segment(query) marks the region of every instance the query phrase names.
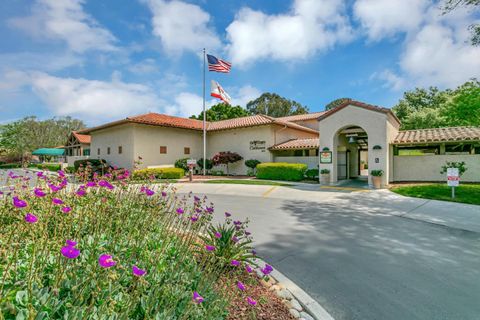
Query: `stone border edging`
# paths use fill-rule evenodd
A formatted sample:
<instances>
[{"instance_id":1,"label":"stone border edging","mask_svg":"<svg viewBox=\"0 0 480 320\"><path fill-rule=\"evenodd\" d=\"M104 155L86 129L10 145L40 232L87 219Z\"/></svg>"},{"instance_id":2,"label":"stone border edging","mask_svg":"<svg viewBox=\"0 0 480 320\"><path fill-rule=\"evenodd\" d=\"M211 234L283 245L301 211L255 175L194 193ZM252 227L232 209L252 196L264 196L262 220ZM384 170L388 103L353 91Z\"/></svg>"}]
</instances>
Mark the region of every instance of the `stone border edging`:
<instances>
[{"instance_id":1,"label":"stone border edging","mask_svg":"<svg viewBox=\"0 0 480 320\"><path fill-rule=\"evenodd\" d=\"M275 268L269 276L277 282L270 285L269 290L277 290L276 294L286 302L290 299L280 292L285 288L300 304L304 310L302 311L297 310L299 315L297 318L308 320L312 319L319 320L334 320L334 318L317 302L307 293L286 276L277 270ZM266 263L262 260L258 258L255 260L261 264L265 264ZM275 286L279 288L272 289L270 289ZM257 273L259 273L259 269L256 269ZM263 276L263 275L260 271L260 275Z\"/></svg>"}]
</instances>

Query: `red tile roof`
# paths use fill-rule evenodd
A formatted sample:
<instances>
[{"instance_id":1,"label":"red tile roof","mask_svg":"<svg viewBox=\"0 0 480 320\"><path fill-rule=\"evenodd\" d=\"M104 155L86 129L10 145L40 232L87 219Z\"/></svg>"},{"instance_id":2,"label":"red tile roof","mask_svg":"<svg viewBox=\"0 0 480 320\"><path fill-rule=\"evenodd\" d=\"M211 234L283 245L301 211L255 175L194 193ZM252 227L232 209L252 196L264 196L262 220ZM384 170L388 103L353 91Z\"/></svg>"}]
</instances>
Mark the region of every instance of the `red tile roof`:
<instances>
[{"instance_id":1,"label":"red tile roof","mask_svg":"<svg viewBox=\"0 0 480 320\"><path fill-rule=\"evenodd\" d=\"M392 116L398 123L399 124L401 123L399 119L397 117L391 110L391 109L378 106L369 104L354 100L349 100L336 107L325 112L321 115L318 118L319 121L328 117L333 114L350 105L373 111L384 113Z\"/></svg>"},{"instance_id":2,"label":"red tile roof","mask_svg":"<svg viewBox=\"0 0 480 320\"><path fill-rule=\"evenodd\" d=\"M318 119L318 117L325 113L325 111L321 111L321 112L310 113L306 114L295 115L282 117L277 118L277 119L285 121L293 121L291 122L299 121L314 120Z\"/></svg>"},{"instance_id":3,"label":"red tile roof","mask_svg":"<svg viewBox=\"0 0 480 320\"><path fill-rule=\"evenodd\" d=\"M197 130L203 130L203 122L200 120L196 120L153 113L140 115L131 117L92 128L82 131L88 133L102 129L126 123L137 123L151 125L163 126ZM212 122L207 122L207 131L215 131L249 127L262 125L273 124L290 127L296 129L312 133L318 133L318 131L296 124L292 122L284 121L264 115L255 115L245 117L225 120Z\"/></svg>"},{"instance_id":4,"label":"red tile roof","mask_svg":"<svg viewBox=\"0 0 480 320\"><path fill-rule=\"evenodd\" d=\"M273 146L268 149L272 150L285 150L306 149L314 149L319 148L319 138L311 138L307 139L293 139Z\"/></svg>"},{"instance_id":5,"label":"red tile roof","mask_svg":"<svg viewBox=\"0 0 480 320\"><path fill-rule=\"evenodd\" d=\"M203 126L203 122L199 120L178 117L155 113L149 113L140 115L136 116L130 117L125 118L130 122L154 125L163 126L191 129L198 130L202 130Z\"/></svg>"},{"instance_id":6,"label":"red tile roof","mask_svg":"<svg viewBox=\"0 0 480 320\"><path fill-rule=\"evenodd\" d=\"M480 127L448 127L446 128L437 128L425 129L411 130L399 131L393 143L396 144L423 143L434 142L469 141L476 141L480 140Z\"/></svg>"},{"instance_id":7,"label":"red tile roof","mask_svg":"<svg viewBox=\"0 0 480 320\"><path fill-rule=\"evenodd\" d=\"M90 144L91 142L91 136L89 135L84 134L80 134L74 131L75 132L72 132L76 139L82 144Z\"/></svg>"}]
</instances>

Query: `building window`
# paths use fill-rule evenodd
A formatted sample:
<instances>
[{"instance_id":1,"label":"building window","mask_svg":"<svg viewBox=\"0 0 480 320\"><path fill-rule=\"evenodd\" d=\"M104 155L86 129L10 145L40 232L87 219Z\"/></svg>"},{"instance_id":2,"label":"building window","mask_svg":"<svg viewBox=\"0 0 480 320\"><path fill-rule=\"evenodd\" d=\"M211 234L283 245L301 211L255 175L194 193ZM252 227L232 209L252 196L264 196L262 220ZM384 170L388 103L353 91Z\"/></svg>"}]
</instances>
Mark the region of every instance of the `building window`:
<instances>
[{"instance_id":1,"label":"building window","mask_svg":"<svg viewBox=\"0 0 480 320\"><path fill-rule=\"evenodd\" d=\"M411 147L398 147L394 148L394 155L403 156L419 156L432 155L436 155L440 154L439 146L415 146Z\"/></svg>"},{"instance_id":2,"label":"building window","mask_svg":"<svg viewBox=\"0 0 480 320\"><path fill-rule=\"evenodd\" d=\"M190 153L190 147L184 147L184 153L185 155L189 155Z\"/></svg>"},{"instance_id":3,"label":"building window","mask_svg":"<svg viewBox=\"0 0 480 320\"><path fill-rule=\"evenodd\" d=\"M98 148L97 151L97 155L100 155L100 148Z\"/></svg>"},{"instance_id":4,"label":"building window","mask_svg":"<svg viewBox=\"0 0 480 320\"><path fill-rule=\"evenodd\" d=\"M122 154L122 150L123 152L122 147L123 146L119 146L118 149L118 154Z\"/></svg>"},{"instance_id":5,"label":"building window","mask_svg":"<svg viewBox=\"0 0 480 320\"><path fill-rule=\"evenodd\" d=\"M167 147L165 146L160 146L160 154L167 154Z\"/></svg>"},{"instance_id":6,"label":"building window","mask_svg":"<svg viewBox=\"0 0 480 320\"><path fill-rule=\"evenodd\" d=\"M110 147L107 147L107 155L110 155Z\"/></svg>"},{"instance_id":7,"label":"building window","mask_svg":"<svg viewBox=\"0 0 480 320\"><path fill-rule=\"evenodd\" d=\"M90 149L84 149L83 152L83 156L90 156Z\"/></svg>"},{"instance_id":8,"label":"building window","mask_svg":"<svg viewBox=\"0 0 480 320\"><path fill-rule=\"evenodd\" d=\"M455 154L459 155L466 154L470 154L472 149L472 145L470 144L458 144L456 145L446 145L445 148L445 154L451 154L455 155Z\"/></svg>"}]
</instances>

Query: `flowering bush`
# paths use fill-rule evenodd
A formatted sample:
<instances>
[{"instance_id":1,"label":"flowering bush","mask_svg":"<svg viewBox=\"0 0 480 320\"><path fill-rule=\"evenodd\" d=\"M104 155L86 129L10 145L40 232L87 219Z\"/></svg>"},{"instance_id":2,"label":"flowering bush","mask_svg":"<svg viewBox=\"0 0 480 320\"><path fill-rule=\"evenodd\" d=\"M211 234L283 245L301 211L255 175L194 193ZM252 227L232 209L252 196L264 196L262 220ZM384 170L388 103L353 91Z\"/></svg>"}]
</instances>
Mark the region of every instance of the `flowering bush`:
<instances>
[{"instance_id":1,"label":"flowering bush","mask_svg":"<svg viewBox=\"0 0 480 320\"><path fill-rule=\"evenodd\" d=\"M251 267L243 264L250 256L231 247L247 248L251 241L241 222L233 221L228 215L225 228L218 229L227 238L212 242L203 236L212 232L213 206L203 199L191 195L179 196L167 185L130 184L127 170L118 176L107 175L73 185L68 183L63 172L59 171L58 176L53 178L40 172L31 177L17 175L11 171L7 176L8 192L0 192L0 314L0 318L35 319L215 319L225 318L227 307L232 296L226 289L237 283L234 277L225 277L234 267L237 272L251 273ZM246 304L253 308L257 302L247 295L248 287L238 284ZM229 264L218 264L218 252L228 252ZM35 185L33 189L27 187L28 182Z\"/></svg>"}]
</instances>

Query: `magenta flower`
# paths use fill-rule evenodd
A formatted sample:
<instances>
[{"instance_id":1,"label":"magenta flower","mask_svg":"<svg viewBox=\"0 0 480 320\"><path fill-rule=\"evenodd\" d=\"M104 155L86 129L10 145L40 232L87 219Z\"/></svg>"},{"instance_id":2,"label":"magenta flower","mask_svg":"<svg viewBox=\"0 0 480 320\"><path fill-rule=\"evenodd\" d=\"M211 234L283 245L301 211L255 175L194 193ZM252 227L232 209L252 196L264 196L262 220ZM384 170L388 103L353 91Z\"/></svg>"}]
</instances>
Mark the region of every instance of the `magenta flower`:
<instances>
[{"instance_id":1,"label":"magenta flower","mask_svg":"<svg viewBox=\"0 0 480 320\"><path fill-rule=\"evenodd\" d=\"M240 240L235 236L233 236L232 239L233 242L236 243Z\"/></svg>"},{"instance_id":2,"label":"magenta flower","mask_svg":"<svg viewBox=\"0 0 480 320\"><path fill-rule=\"evenodd\" d=\"M233 266L239 266L241 264L240 261L236 260L233 260L229 263Z\"/></svg>"},{"instance_id":3,"label":"magenta flower","mask_svg":"<svg viewBox=\"0 0 480 320\"><path fill-rule=\"evenodd\" d=\"M16 195L14 198L13 196L13 205L18 208L23 208L27 206L27 202L18 198Z\"/></svg>"},{"instance_id":4,"label":"magenta flower","mask_svg":"<svg viewBox=\"0 0 480 320\"><path fill-rule=\"evenodd\" d=\"M53 198L52 201L53 204L56 205L62 205L64 203L61 199L57 198Z\"/></svg>"},{"instance_id":5,"label":"magenta flower","mask_svg":"<svg viewBox=\"0 0 480 320\"><path fill-rule=\"evenodd\" d=\"M215 251L216 247L212 245L206 245L205 248L206 250L212 252L210 251Z\"/></svg>"},{"instance_id":6,"label":"magenta flower","mask_svg":"<svg viewBox=\"0 0 480 320\"><path fill-rule=\"evenodd\" d=\"M261 269L261 272L265 275L269 275L273 270L272 266L271 266L267 264L265 264L265 267Z\"/></svg>"},{"instance_id":7,"label":"magenta flower","mask_svg":"<svg viewBox=\"0 0 480 320\"><path fill-rule=\"evenodd\" d=\"M68 240L66 241L67 245L61 248L61 254L67 258L70 259L74 259L78 257L80 253L80 250L76 248L75 249L76 242L71 240Z\"/></svg>"},{"instance_id":8,"label":"magenta flower","mask_svg":"<svg viewBox=\"0 0 480 320\"><path fill-rule=\"evenodd\" d=\"M73 240L68 240L70 239L66 240L66 244L69 246L76 246L77 244L78 243Z\"/></svg>"},{"instance_id":9,"label":"magenta flower","mask_svg":"<svg viewBox=\"0 0 480 320\"><path fill-rule=\"evenodd\" d=\"M152 190L147 188L145 191L145 194L150 197L151 196L152 196L156 193Z\"/></svg>"},{"instance_id":10,"label":"magenta flower","mask_svg":"<svg viewBox=\"0 0 480 320\"><path fill-rule=\"evenodd\" d=\"M201 200L198 196L194 196L194 201L197 202Z\"/></svg>"},{"instance_id":11,"label":"magenta flower","mask_svg":"<svg viewBox=\"0 0 480 320\"><path fill-rule=\"evenodd\" d=\"M214 208L212 207L206 207L206 212L211 213L215 212L214 211Z\"/></svg>"},{"instance_id":12,"label":"magenta flower","mask_svg":"<svg viewBox=\"0 0 480 320\"><path fill-rule=\"evenodd\" d=\"M69 213L72 209L71 207L65 206L66 207L62 207L62 209L61 209L63 213Z\"/></svg>"},{"instance_id":13,"label":"magenta flower","mask_svg":"<svg viewBox=\"0 0 480 320\"><path fill-rule=\"evenodd\" d=\"M35 188L34 191L35 198L36 197L43 197L47 195L45 194L47 193L43 192L43 190L39 188Z\"/></svg>"},{"instance_id":14,"label":"magenta flower","mask_svg":"<svg viewBox=\"0 0 480 320\"><path fill-rule=\"evenodd\" d=\"M95 187L97 186L96 182L92 181L90 181L86 183L86 187Z\"/></svg>"},{"instance_id":15,"label":"magenta flower","mask_svg":"<svg viewBox=\"0 0 480 320\"><path fill-rule=\"evenodd\" d=\"M41 177L43 176L43 172L38 172L37 171L36 176L40 178Z\"/></svg>"},{"instance_id":16,"label":"magenta flower","mask_svg":"<svg viewBox=\"0 0 480 320\"><path fill-rule=\"evenodd\" d=\"M251 232L245 231L245 235L247 236L251 235Z\"/></svg>"},{"instance_id":17,"label":"magenta flower","mask_svg":"<svg viewBox=\"0 0 480 320\"><path fill-rule=\"evenodd\" d=\"M238 289L242 291L245 291L246 288L244 284L240 281L238 281L237 284Z\"/></svg>"},{"instance_id":18,"label":"magenta flower","mask_svg":"<svg viewBox=\"0 0 480 320\"><path fill-rule=\"evenodd\" d=\"M86 192L84 188L80 188L75 192L77 196L82 197L86 194Z\"/></svg>"},{"instance_id":19,"label":"magenta flower","mask_svg":"<svg viewBox=\"0 0 480 320\"><path fill-rule=\"evenodd\" d=\"M219 232L215 232L214 236L219 239L222 237L221 233Z\"/></svg>"},{"instance_id":20,"label":"magenta flower","mask_svg":"<svg viewBox=\"0 0 480 320\"><path fill-rule=\"evenodd\" d=\"M146 270L141 269L139 268L135 265L132 266L132 271L135 276L140 277L146 274Z\"/></svg>"},{"instance_id":21,"label":"magenta flower","mask_svg":"<svg viewBox=\"0 0 480 320\"><path fill-rule=\"evenodd\" d=\"M111 255L103 254L99 257L98 261L99 265L104 268L109 268L116 265L116 261L113 260Z\"/></svg>"},{"instance_id":22,"label":"magenta flower","mask_svg":"<svg viewBox=\"0 0 480 320\"><path fill-rule=\"evenodd\" d=\"M161 193L162 197L166 197L167 195L167 193L163 191Z\"/></svg>"},{"instance_id":23,"label":"magenta flower","mask_svg":"<svg viewBox=\"0 0 480 320\"><path fill-rule=\"evenodd\" d=\"M25 221L28 223L33 224L37 222L38 220L38 218L34 215L30 213L27 213L25 217Z\"/></svg>"},{"instance_id":24,"label":"magenta flower","mask_svg":"<svg viewBox=\"0 0 480 320\"><path fill-rule=\"evenodd\" d=\"M59 177L63 177L61 178L65 177L65 174L63 170L58 170L60 171L57 171Z\"/></svg>"},{"instance_id":25,"label":"magenta flower","mask_svg":"<svg viewBox=\"0 0 480 320\"><path fill-rule=\"evenodd\" d=\"M57 192L62 189L61 188L61 187L56 186L52 184L48 184L48 186L53 192Z\"/></svg>"},{"instance_id":26,"label":"magenta flower","mask_svg":"<svg viewBox=\"0 0 480 320\"><path fill-rule=\"evenodd\" d=\"M240 226L242 224L241 221L235 221L232 223L236 226Z\"/></svg>"},{"instance_id":27,"label":"magenta flower","mask_svg":"<svg viewBox=\"0 0 480 320\"><path fill-rule=\"evenodd\" d=\"M257 301L250 297L247 297L246 299L249 304L253 306L255 306L257 303Z\"/></svg>"},{"instance_id":28,"label":"magenta flower","mask_svg":"<svg viewBox=\"0 0 480 320\"><path fill-rule=\"evenodd\" d=\"M193 298L192 299L194 303L199 304L203 302L204 300L204 298L203 297L199 295L199 293L195 291L193 294Z\"/></svg>"},{"instance_id":29,"label":"magenta flower","mask_svg":"<svg viewBox=\"0 0 480 320\"><path fill-rule=\"evenodd\" d=\"M228 217L226 218L231 217L231 214L227 212L225 212L225 217Z\"/></svg>"},{"instance_id":30,"label":"magenta flower","mask_svg":"<svg viewBox=\"0 0 480 320\"><path fill-rule=\"evenodd\" d=\"M246 265L246 270L248 273L252 273L253 272L253 268L249 265Z\"/></svg>"},{"instance_id":31,"label":"magenta flower","mask_svg":"<svg viewBox=\"0 0 480 320\"><path fill-rule=\"evenodd\" d=\"M105 180L100 180L98 184L101 187L103 187L111 190L114 189L114 186L107 181Z\"/></svg>"},{"instance_id":32,"label":"magenta flower","mask_svg":"<svg viewBox=\"0 0 480 320\"><path fill-rule=\"evenodd\" d=\"M184 213L184 209L180 208L177 208L176 211L177 215L178 213L179 215Z\"/></svg>"},{"instance_id":33,"label":"magenta flower","mask_svg":"<svg viewBox=\"0 0 480 320\"><path fill-rule=\"evenodd\" d=\"M197 220L199 219L197 215L193 215L194 216L191 216L190 220L193 222L199 221Z\"/></svg>"}]
</instances>

